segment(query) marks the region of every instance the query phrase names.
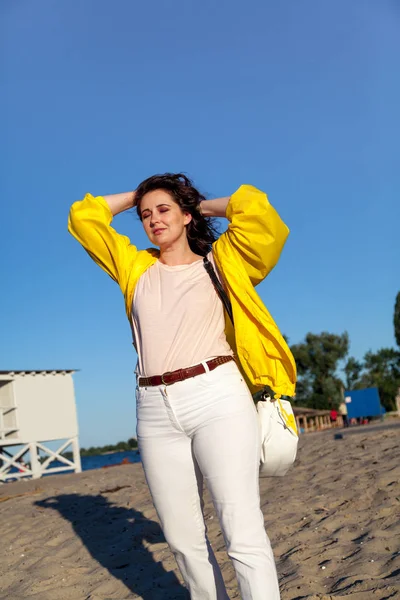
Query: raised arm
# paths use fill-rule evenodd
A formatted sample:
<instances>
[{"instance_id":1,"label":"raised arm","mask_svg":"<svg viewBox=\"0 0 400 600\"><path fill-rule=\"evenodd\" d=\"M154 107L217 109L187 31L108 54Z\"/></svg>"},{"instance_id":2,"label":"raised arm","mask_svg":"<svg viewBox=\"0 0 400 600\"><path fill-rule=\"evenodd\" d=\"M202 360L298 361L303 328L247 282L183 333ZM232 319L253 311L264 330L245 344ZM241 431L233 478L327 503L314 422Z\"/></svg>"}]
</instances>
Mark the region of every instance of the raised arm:
<instances>
[{"instance_id":1,"label":"raised arm","mask_svg":"<svg viewBox=\"0 0 400 600\"><path fill-rule=\"evenodd\" d=\"M229 195L228 197L223 197L210 200L205 200L200 203L200 211L203 216L208 217L226 217L226 212L230 199Z\"/></svg>"},{"instance_id":2,"label":"raised arm","mask_svg":"<svg viewBox=\"0 0 400 600\"><path fill-rule=\"evenodd\" d=\"M118 233L110 226L114 215L133 207L134 203L134 192L94 197L90 194L86 195L84 199L73 204L70 210L68 225L68 229L71 234L84 248L95 262L113 279L118 283L125 294L129 274L138 252L136 247L132 245L128 237Z\"/></svg>"},{"instance_id":3,"label":"raised arm","mask_svg":"<svg viewBox=\"0 0 400 600\"><path fill-rule=\"evenodd\" d=\"M135 203L135 191L127 192L109 195L105 195L104 199L108 204L112 214L114 216L118 214L134 207Z\"/></svg>"},{"instance_id":4,"label":"raised arm","mask_svg":"<svg viewBox=\"0 0 400 600\"><path fill-rule=\"evenodd\" d=\"M221 249L226 255L232 251L240 257L248 275L254 285L260 283L276 265L288 235L290 231L269 202L266 194L251 185L242 185L228 200L225 207L226 215L218 214L216 208L214 213L206 216L225 216L230 221L227 231L214 243L214 251L218 253ZM216 200L220 211L226 198ZM210 212L214 201L207 201L201 204L206 206L210 202Z\"/></svg>"}]
</instances>

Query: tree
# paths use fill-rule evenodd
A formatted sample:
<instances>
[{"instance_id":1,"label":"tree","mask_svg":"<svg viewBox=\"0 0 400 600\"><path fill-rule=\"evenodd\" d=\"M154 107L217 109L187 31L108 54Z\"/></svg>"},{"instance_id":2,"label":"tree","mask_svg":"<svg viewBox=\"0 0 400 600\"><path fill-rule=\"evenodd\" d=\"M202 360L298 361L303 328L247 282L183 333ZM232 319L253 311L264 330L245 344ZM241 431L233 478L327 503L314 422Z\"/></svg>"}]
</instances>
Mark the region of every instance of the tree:
<instances>
[{"instance_id":1,"label":"tree","mask_svg":"<svg viewBox=\"0 0 400 600\"><path fill-rule=\"evenodd\" d=\"M400 347L400 293L399 291L396 297L394 313L394 332L397 345Z\"/></svg>"},{"instance_id":2,"label":"tree","mask_svg":"<svg viewBox=\"0 0 400 600\"><path fill-rule=\"evenodd\" d=\"M387 411L392 411L396 410L396 395L400 385L400 353L392 348L382 348L375 353L371 352L367 352L364 358L364 372L359 383L363 387L378 387L381 402Z\"/></svg>"},{"instance_id":3,"label":"tree","mask_svg":"<svg viewBox=\"0 0 400 600\"><path fill-rule=\"evenodd\" d=\"M398 292L395 303L394 316L394 331L396 342L400 349L400 292ZM395 403L395 410L397 409L400 415L400 386L398 387Z\"/></svg>"},{"instance_id":4,"label":"tree","mask_svg":"<svg viewBox=\"0 0 400 600\"><path fill-rule=\"evenodd\" d=\"M343 384L336 374L339 362L345 358L348 352L349 340L346 332L341 335L332 334L323 331L320 335L308 333L304 342L291 347L297 366L299 379L297 389L296 400L303 405L314 408L323 409L338 407L342 399Z\"/></svg>"},{"instance_id":5,"label":"tree","mask_svg":"<svg viewBox=\"0 0 400 600\"><path fill-rule=\"evenodd\" d=\"M116 450L125 451L129 450L130 448L127 442L123 441L121 441L117 443L115 447Z\"/></svg>"},{"instance_id":6,"label":"tree","mask_svg":"<svg viewBox=\"0 0 400 600\"><path fill-rule=\"evenodd\" d=\"M363 369L363 364L355 359L354 357L349 357L343 369L346 377L345 386L346 384L346 389L351 390L355 389L359 386L360 380L360 376Z\"/></svg>"}]
</instances>

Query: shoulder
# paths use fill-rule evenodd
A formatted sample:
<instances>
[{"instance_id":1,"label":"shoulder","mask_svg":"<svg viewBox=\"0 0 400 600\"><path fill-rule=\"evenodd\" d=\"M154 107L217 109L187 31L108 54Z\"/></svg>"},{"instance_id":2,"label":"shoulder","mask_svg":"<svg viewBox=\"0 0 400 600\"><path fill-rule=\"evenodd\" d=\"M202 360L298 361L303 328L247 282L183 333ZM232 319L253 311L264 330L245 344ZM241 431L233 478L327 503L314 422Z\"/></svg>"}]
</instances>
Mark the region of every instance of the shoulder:
<instances>
[{"instance_id":1,"label":"shoulder","mask_svg":"<svg viewBox=\"0 0 400 600\"><path fill-rule=\"evenodd\" d=\"M151 267L158 263L159 253L158 249L152 248L148 248L150 249L139 250L136 255L134 267L136 274L136 278L139 278L144 273Z\"/></svg>"}]
</instances>

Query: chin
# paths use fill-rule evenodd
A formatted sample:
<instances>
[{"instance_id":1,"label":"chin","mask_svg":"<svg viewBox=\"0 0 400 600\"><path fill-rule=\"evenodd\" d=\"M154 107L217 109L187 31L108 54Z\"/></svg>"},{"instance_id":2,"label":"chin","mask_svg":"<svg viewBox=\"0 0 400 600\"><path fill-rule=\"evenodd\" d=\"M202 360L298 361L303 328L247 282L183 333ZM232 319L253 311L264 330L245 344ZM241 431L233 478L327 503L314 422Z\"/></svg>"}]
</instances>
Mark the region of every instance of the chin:
<instances>
[{"instance_id":1,"label":"chin","mask_svg":"<svg viewBox=\"0 0 400 600\"><path fill-rule=\"evenodd\" d=\"M163 241L161 241L156 238L150 238L150 242L155 246L161 249L164 245L165 247L165 242Z\"/></svg>"}]
</instances>

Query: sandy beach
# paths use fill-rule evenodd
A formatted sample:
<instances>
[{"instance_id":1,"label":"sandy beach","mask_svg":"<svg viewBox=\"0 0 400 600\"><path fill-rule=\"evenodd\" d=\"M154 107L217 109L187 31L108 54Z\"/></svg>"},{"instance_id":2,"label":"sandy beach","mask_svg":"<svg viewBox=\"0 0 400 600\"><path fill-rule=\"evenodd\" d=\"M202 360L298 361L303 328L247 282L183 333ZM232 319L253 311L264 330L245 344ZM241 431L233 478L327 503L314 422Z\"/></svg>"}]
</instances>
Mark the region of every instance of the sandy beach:
<instances>
[{"instance_id":1,"label":"sandy beach","mask_svg":"<svg viewBox=\"0 0 400 600\"><path fill-rule=\"evenodd\" d=\"M296 466L286 477L261 480L262 509L277 561L282 600L324 600L350 597L354 600L384 600L400 597L400 420L394 420L383 425L364 426L343 431L344 439L336 440L332 430L302 436ZM187 596L174 560L162 536L146 485L141 464L135 464L2 485L0 490L1 543L0 557L0 598L10 600L36 599L41 600L97 600L142 598L146 600L180 600ZM209 496L206 493L205 516L211 541L221 566L230 598L239 598L234 572L225 551L222 537Z\"/></svg>"}]
</instances>

